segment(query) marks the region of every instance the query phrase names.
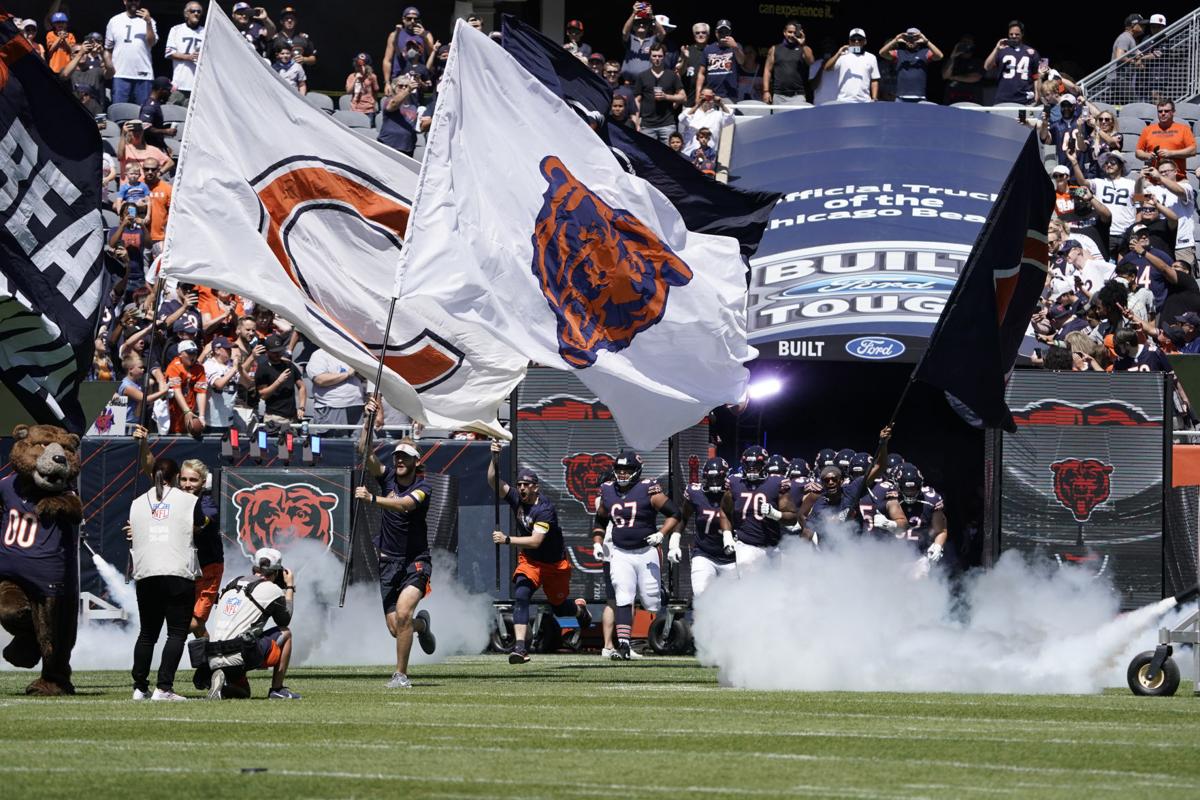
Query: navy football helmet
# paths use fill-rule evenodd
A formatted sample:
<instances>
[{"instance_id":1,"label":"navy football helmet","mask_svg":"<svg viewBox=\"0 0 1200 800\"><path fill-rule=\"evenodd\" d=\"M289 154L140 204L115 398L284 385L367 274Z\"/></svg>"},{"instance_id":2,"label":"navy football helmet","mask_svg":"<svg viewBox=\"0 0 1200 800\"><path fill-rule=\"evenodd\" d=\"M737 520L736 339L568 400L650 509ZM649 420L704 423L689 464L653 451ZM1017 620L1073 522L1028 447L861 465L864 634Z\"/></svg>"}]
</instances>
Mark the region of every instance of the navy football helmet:
<instances>
[{"instance_id":1,"label":"navy football helmet","mask_svg":"<svg viewBox=\"0 0 1200 800\"><path fill-rule=\"evenodd\" d=\"M741 457L742 477L749 481L761 481L767 476L768 452L760 446L756 445L746 448Z\"/></svg>"},{"instance_id":2,"label":"navy football helmet","mask_svg":"<svg viewBox=\"0 0 1200 800\"><path fill-rule=\"evenodd\" d=\"M836 465L836 452L831 448L823 448L817 454L814 461L813 469L817 472L827 466Z\"/></svg>"},{"instance_id":3,"label":"navy football helmet","mask_svg":"<svg viewBox=\"0 0 1200 800\"><path fill-rule=\"evenodd\" d=\"M849 477L853 479L865 476L871 468L873 461L872 456L865 452L857 452L851 460L849 467Z\"/></svg>"},{"instance_id":4,"label":"navy football helmet","mask_svg":"<svg viewBox=\"0 0 1200 800\"><path fill-rule=\"evenodd\" d=\"M890 481L895 482L898 480L900 468L906 463L903 457L897 453L889 453L886 460L885 469L885 474Z\"/></svg>"},{"instance_id":5,"label":"navy football helmet","mask_svg":"<svg viewBox=\"0 0 1200 800\"><path fill-rule=\"evenodd\" d=\"M795 481L808 481L811 477L811 472L808 464L803 458L797 457L790 461L787 477Z\"/></svg>"},{"instance_id":6,"label":"navy football helmet","mask_svg":"<svg viewBox=\"0 0 1200 800\"><path fill-rule=\"evenodd\" d=\"M896 482L902 501L907 502L914 502L920 499L923 486L923 477L917 467L912 464L906 464L899 468L898 478Z\"/></svg>"},{"instance_id":7,"label":"navy football helmet","mask_svg":"<svg viewBox=\"0 0 1200 800\"><path fill-rule=\"evenodd\" d=\"M707 494L723 493L726 489L729 467L726 461L718 456L707 460L703 466L701 474L701 487L703 492Z\"/></svg>"},{"instance_id":8,"label":"navy football helmet","mask_svg":"<svg viewBox=\"0 0 1200 800\"><path fill-rule=\"evenodd\" d=\"M627 489L638 481L641 475L643 462L641 457L633 450L626 449L621 451L613 463L614 480L617 486L622 489Z\"/></svg>"},{"instance_id":9,"label":"navy football helmet","mask_svg":"<svg viewBox=\"0 0 1200 800\"><path fill-rule=\"evenodd\" d=\"M855 455L855 451L849 448L843 448L835 453L835 463L842 471L843 475L849 475L851 462Z\"/></svg>"},{"instance_id":10,"label":"navy football helmet","mask_svg":"<svg viewBox=\"0 0 1200 800\"><path fill-rule=\"evenodd\" d=\"M773 454L768 458L766 466L766 473L771 476L776 476L781 477L786 476L790 465L787 459L781 455L777 454Z\"/></svg>"}]
</instances>

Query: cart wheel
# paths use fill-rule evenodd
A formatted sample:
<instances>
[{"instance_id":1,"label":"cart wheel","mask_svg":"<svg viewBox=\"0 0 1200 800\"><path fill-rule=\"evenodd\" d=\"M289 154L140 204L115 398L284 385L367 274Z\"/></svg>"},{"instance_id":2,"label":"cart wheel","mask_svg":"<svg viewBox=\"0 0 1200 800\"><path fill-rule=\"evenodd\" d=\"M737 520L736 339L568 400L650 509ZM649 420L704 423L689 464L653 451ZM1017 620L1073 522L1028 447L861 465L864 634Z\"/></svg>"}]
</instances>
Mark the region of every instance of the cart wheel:
<instances>
[{"instance_id":1,"label":"cart wheel","mask_svg":"<svg viewBox=\"0 0 1200 800\"><path fill-rule=\"evenodd\" d=\"M1180 670L1172 658L1167 658L1158 674L1153 681L1149 680L1150 664L1155 655L1154 651L1146 651L1136 656L1131 662L1127 671L1128 684L1133 693L1140 696L1171 696L1175 694L1180 684Z\"/></svg>"},{"instance_id":2,"label":"cart wheel","mask_svg":"<svg viewBox=\"0 0 1200 800\"><path fill-rule=\"evenodd\" d=\"M577 627L569 630L567 634L562 637L562 646L574 652L580 652L583 644L583 633L581 628Z\"/></svg>"},{"instance_id":3,"label":"cart wheel","mask_svg":"<svg viewBox=\"0 0 1200 800\"><path fill-rule=\"evenodd\" d=\"M561 629L554 614L542 614L537 633L533 637L531 643L531 651L539 653L556 653L562 645L562 638Z\"/></svg>"},{"instance_id":4,"label":"cart wheel","mask_svg":"<svg viewBox=\"0 0 1200 800\"><path fill-rule=\"evenodd\" d=\"M503 631L498 630L493 626L490 637L489 648L492 652L503 653L510 653L514 649L515 643L514 627L511 612L504 612L502 616L504 627Z\"/></svg>"},{"instance_id":5,"label":"cart wheel","mask_svg":"<svg viewBox=\"0 0 1200 800\"><path fill-rule=\"evenodd\" d=\"M655 653L662 655L674 655L684 653L690 642L690 629L684 620L678 616L674 617L669 632L666 628L666 616L659 616L654 620L649 629L648 636L648 644Z\"/></svg>"}]
</instances>

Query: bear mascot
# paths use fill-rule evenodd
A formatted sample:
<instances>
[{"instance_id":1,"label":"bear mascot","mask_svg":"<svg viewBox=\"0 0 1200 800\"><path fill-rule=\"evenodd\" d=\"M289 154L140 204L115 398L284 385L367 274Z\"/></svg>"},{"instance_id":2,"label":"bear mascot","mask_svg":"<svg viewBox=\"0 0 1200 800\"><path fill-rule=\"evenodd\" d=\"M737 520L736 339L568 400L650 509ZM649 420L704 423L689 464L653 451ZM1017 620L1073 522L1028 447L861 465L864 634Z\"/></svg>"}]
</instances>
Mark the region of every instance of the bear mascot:
<instances>
[{"instance_id":1,"label":"bear mascot","mask_svg":"<svg viewBox=\"0 0 1200 800\"><path fill-rule=\"evenodd\" d=\"M80 470L79 437L53 425L18 425L13 432L14 442L10 457L13 473L0 481L0 609L0 625L14 637L2 652L5 659L16 667L31 668L42 662L41 676L27 686L25 694L51 696L76 693L71 679L70 656L76 640L79 603L78 572L78 543L83 504L73 488Z\"/></svg>"}]
</instances>

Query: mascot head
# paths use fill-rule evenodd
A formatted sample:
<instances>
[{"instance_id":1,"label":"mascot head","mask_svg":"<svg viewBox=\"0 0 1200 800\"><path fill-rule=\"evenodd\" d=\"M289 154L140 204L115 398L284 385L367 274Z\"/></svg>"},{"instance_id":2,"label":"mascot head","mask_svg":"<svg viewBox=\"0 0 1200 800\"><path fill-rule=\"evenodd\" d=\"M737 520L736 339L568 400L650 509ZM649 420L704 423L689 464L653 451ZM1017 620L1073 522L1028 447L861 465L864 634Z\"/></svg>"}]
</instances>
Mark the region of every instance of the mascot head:
<instances>
[{"instance_id":1,"label":"mascot head","mask_svg":"<svg viewBox=\"0 0 1200 800\"><path fill-rule=\"evenodd\" d=\"M60 516L71 522L79 522L83 515L78 498L71 491L81 469L79 456L80 438L59 427L50 425L17 425L13 431L14 444L10 456L13 468L23 483L37 494L43 495L38 504L39 513Z\"/></svg>"}]
</instances>

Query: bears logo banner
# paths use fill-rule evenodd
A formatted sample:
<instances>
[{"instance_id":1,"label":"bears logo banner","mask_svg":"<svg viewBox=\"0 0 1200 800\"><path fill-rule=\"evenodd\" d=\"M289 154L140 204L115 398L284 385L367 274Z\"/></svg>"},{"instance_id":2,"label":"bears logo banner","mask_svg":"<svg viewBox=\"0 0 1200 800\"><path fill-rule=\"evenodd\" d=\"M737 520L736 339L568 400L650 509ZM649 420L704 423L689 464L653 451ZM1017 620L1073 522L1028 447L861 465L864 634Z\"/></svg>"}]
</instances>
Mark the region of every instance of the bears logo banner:
<instances>
[{"instance_id":1,"label":"bears logo banner","mask_svg":"<svg viewBox=\"0 0 1200 800\"><path fill-rule=\"evenodd\" d=\"M749 378L744 363L756 354L745 342L745 268L737 239L689 231L677 208L654 185L623 170L611 152L578 115L485 36L460 21L441 83L397 278L396 294L407 318L434 331L456 322L463 340L471 332L500 342L529 362L574 372L609 410L629 445L648 450L674 433L696 424L714 407L741 401Z\"/></svg>"},{"instance_id":2,"label":"bears logo banner","mask_svg":"<svg viewBox=\"0 0 1200 800\"><path fill-rule=\"evenodd\" d=\"M507 439L496 419L496 409L521 378L526 361L489 336L480 336L453 318L419 316L416 308L398 308L388 331L391 292L408 227L420 164L351 130L304 101L257 56L217 4L210 4L208 24L183 138L162 262L164 276L236 293L268 307L295 324L308 339L373 381L380 357L385 365L380 389L391 405L432 427L473 430Z\"/></svg>"}]
</instances>

